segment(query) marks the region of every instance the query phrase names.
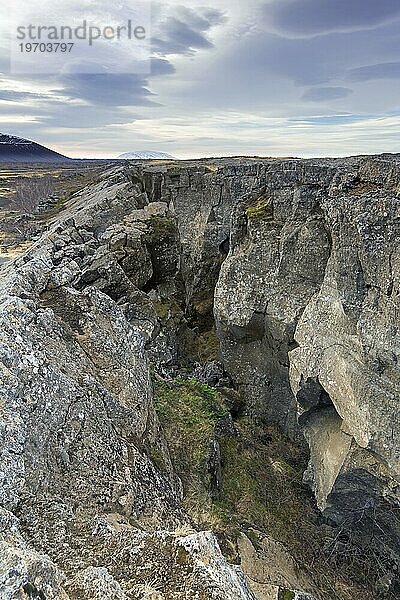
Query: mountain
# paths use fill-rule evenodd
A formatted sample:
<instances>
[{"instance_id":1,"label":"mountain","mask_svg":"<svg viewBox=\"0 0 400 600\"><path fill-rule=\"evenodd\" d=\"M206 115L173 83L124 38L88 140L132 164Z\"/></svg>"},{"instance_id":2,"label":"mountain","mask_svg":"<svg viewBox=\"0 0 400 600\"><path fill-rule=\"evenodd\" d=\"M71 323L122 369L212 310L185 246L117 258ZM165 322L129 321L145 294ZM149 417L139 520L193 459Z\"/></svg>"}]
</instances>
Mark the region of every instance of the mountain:
<instances>
[{"instance_id":1,"label":"mountain","mask_svg":"<svg viewBox=\"0 0 400 600\"><path fill-rule=\"evenodd\" d=\"M66 161L70 159L33 141L5 134L0 134L0 162L43 162Z\"/></svg>"},{"instance_id":2,"label":"mountain","mask_svg":"<svg viewBox=\"0 0 400 600\"><path fill-rule=\"evenodd\" d=\"M146 160L153 159L175 159L172 155L162 152L148 151L136 151L134 152L129 152L121 154L116 158L120 159L133 160L148 159Z\"/></svg>"}]
</instances>

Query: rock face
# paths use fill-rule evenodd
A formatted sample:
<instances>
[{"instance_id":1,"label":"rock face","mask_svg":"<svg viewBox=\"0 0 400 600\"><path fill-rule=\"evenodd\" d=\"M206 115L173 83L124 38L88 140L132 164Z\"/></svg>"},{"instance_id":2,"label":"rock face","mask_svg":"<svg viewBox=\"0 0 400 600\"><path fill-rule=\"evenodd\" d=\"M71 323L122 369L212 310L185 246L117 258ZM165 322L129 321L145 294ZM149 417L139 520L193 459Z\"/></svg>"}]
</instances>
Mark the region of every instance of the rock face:
<instances>
[{"instance_id":1,"label":"rock face","mask_svg":"<svg viewBox=\"0 0 400 600\"><path fill-rule=\"evenodd\" d=\"M74 196L62 213L51 218L44 236L23 255L1 267L0 274L0 598L153 598L244 599L283 596L285 588L291 586L290 598L317 592L276 542L265 540L275 556L263 581L258 578L256 552L246 537L241 540L244 567L253 591L240 568L227 563L213 534L196 527L182 509L182 485L176 474L154 407L150 368L169 378L182 364L191 374L202 356L206 380L233 386L242 399L240 411L260 422L276 422L299 444L305 437L311 453L306 477L325 516L345 530L356 529L361 537L371 533L374 545L395 574L399 540L395 511L398 506L399 444L399 276L400 158L384 156L335 160L225 160L169 166L146 165L108 169L100 181ZM398 582L385 573L375 597L396 598ZM211 357L210 340L218 340L222 364ZM220 473L218 452L214 471Z\"/></svg>"},{"instance_id":2,"label":"rock face","mask_svg":"<svg viewBox=\"0 0 400 600\"><path fill-rule=\"evenodd\" d=\"M290 353L292 386L295 393L307 389L307 382L318 381L334 406L340 426L342 441L332 442L332 450L344 445L351 446L345 458L345 452L339 452L335 468L344 475L349 468L369 471L371 467L387 471L396 479L399 475L399 444L400 424L397 416L398 412L399 375L398 362L400 349L399 322L399 227L400 205L398 194L400 179L400 172L384 163L375 165L371 162L360 169L362 178L373 188L367 195L360 189L350 194L346 189L346 179L338 177L323 204L332 238L332 248L321 287L308 304L299 322L295 336L299 347ZM322 505L329 494L327 489L319 498ZM334 485L329 492L335 493Z\"/></svg>"},{"instance_id":3,"label":"rock face","mask_svg":"<svg viewBox=\"0 0 400 600\"><path fill-rule=\"evenodd\" d=\"M308 478L315 492L320 509L334 519L347 524L370 512L372 521L377 520L389 539L397 536L389 522L398 500L399 448L400 433L398 416L399 378L399 264L400 162L392 157L350 160L343 165L338 162L285 162L260 168L259 189L237 204L232 224L231 250L222 267L215 295L215 313L220 333L225 364L248 398L250 409L263 418L278 420L293 436L297 434L296 418L309 443L311 456Z\"/></svg>"},{"instance_id":4,"label":"rock face","mask_svg":"<svg viewBox=\"0 0 400 600\"><path fill-rule=\"evenodd\" d=\"M170 598L253 598L241 574L227 565L212 534L194 533L187 538L171 533L188 522L180 507L181 488L172 468L151 400L152 391L145 345L158 319L140 289L153 277L154 270L145 237L151 234L151 218L165 216L166 204L147 205L140 186L133 184L126 173L111 173L74 203L66 220L57 222L31 250L3 268L1 280L1 361L2 377L1 418L1 598L34 597L59 598L151 598L150 591L168 593ZM161 474L150 454L157 451L163 455L164 468Z\"/></svg>"}]
</instances>

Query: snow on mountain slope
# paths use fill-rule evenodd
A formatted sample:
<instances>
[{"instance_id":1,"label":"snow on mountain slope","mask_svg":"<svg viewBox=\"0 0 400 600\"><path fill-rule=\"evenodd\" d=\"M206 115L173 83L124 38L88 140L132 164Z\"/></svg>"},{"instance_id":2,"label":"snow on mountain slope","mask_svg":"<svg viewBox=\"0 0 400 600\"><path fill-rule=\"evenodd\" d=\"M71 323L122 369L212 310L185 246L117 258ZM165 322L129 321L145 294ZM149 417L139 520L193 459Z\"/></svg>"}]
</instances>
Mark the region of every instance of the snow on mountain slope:
<instances>
[{"instance_id":1,"label":"snow on mountain slope","mask_svg":"<svg viewBox=\"0 0 400 600\"><path fill-rule=\"evenodd\" d=\"M152 151L135 151L133 152L129 152L121 154L116 158L121 159L133 160L140 159L174 159L174 157L168 153Z\"/></svg>"}]
</instances>

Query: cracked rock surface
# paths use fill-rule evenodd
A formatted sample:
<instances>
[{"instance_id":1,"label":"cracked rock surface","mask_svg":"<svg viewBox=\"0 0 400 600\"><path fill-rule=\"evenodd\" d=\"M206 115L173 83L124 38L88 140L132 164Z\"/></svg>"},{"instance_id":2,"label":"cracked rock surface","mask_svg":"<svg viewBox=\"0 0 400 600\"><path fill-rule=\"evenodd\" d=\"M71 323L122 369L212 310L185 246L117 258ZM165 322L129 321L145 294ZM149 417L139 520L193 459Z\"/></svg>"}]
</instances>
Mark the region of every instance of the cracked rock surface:
<instances>
[{"instance_id":1,"label":"cracked rock surface","mask_svg":"<svg viewBox=\"0 0 400 600\"><path fill-rule=\"evenodd\" d=\"M25 254L3 268L1 275L1 442L0 461L1 527L0 580L1 598L142 598L151 588L151 581L158 572L165 578L163 592L170 598L253 598L241 573L226 563L212 534L199 532L185 538L173 531L189 522L180 508L181 486L173 471L151 400L152 390L145 346L156 320L154 310L140 288L154 275L145 239L152 216L164 217L167 205L147 203L140 191L124 172L111 172L76 201L63 221L53 223L48 233ZM156 439L166 467L161 474L148 454L148 440Z\"/></svg>"},{"instance_id":2,"label":"cracked rock surface","mask_svg":"<svg viewBox=\"0 0 400 600\"><path fill-rule=\"evenodd\" d=\"M246 415L261 422L278 424L294 440L306 440L311 454L305 477L324 516L345 529L365 518L366 528L378 532L374 542L398 569L399 535L397 515L399 496L399 387L400 158L385 156L319 160L238 160L200 161L177 166L135 164L106 170L100 180L74 196L62 212L49 218L47 230L25 253L0 267L0 598L91 599L232 599L281 598L285 587L293 589L294 598L311 598L308 577L298 572L278 542L265 540L266 556L275 547L269 570L260 565L248 537L241 537L242 566L228 564L213 533L197 527L182 508L182 483L177 477L153 402L152 369L169 378L181 363L189 370L196 361L190 353L206 345L199 332L217 331L220 363L212 363L212 377L225 379L241 397ZM377 598L396 598L396 577L377 591Z\"/></svg>"}]
</instances>

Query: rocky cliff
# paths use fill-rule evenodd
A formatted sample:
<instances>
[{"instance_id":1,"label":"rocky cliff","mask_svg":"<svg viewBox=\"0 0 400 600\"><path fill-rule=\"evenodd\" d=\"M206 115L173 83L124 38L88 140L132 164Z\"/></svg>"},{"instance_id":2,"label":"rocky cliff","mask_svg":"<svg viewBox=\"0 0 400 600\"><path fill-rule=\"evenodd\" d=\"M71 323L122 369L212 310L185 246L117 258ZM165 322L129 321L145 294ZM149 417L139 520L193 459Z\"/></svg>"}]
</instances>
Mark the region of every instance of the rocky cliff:
<instances>
[{"instance_id":1,"label":"rocky cliff","mask_svg":"<svg viewBox=\"0 0 400 600\"><path fill-rule=\"evenodd\" d=\"M137 599L141 598L192 599L390 598L398 598L399 538L398 504L399 276L400 159L396 155L335 160L223 160L161 165L129 165L105 170L100 179L69 200L59 213L47 215L44 234L23 254L0 268L1 363L0 434L0 598Z\"/></svg>"}]
</instances>

